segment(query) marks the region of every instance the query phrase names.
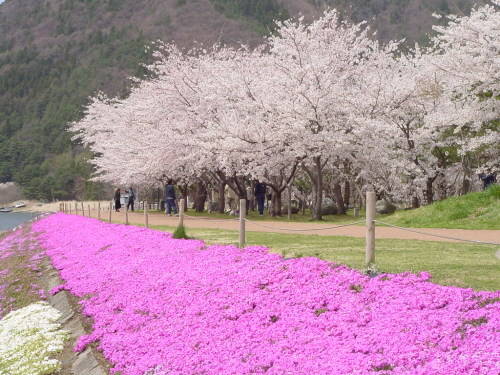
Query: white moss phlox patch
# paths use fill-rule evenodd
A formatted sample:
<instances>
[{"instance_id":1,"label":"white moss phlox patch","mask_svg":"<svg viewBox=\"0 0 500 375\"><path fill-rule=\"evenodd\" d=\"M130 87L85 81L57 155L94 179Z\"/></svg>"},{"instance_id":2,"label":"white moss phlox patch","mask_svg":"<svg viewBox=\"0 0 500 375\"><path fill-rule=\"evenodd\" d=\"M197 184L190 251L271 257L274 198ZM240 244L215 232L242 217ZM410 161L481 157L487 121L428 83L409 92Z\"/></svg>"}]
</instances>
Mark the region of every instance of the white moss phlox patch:
<instances>
[{"instance_id":1,"label":"white moss phlox patch","mask_svg":"<svg viewBox=\"0 0 500 375\"><path fill-rule=\"evenodd\" d=\"M0 320L0 375L35 375L50 374L60 369L61 363L57 360L49 357L63 350L65 340L69 337L69 333L60 329L60 325L56 322L61 316L60 312L45 302L38 302L10 313Z\"/></svg>"}]
</instances>

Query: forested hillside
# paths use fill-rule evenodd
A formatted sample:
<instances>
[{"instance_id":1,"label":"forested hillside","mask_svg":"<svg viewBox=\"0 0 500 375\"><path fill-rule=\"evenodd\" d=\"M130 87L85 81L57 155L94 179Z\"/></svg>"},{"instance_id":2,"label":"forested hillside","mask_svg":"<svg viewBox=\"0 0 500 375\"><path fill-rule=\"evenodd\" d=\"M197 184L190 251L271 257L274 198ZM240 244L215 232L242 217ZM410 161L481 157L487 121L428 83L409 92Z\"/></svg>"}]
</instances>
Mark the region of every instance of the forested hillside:
<instances>
[{"instance_id":1,"label":"forested hillside","mask_svg":"<svg viewBox=\"0 0 500 375\"><path fill-rule=\"evenodd\" d=\"M233 46L242 42L252 45L258 44L262 35L273 31L273 19L284 19L301 13L310 20L327 7L341 7L345 16L357 21L370 20L382 40L406 37L409 43L426 40L425 34L431 31L432 13L469 12L472 0L375 0L371 1L309 0L104 0L8 0L0 5L0 183L14 181L21 185L27 198L43 199L98 198L105 194L103 185L87 181L93 171L85 159L91 156L80 146L70 141L70 134L66 132L67 124L80 118L88 98L100 90L112 95L127 96L128 86L127 75L141 76L145 73L140 64L149 58L144 46L154 40L173 41L183 47L194 46L194 40L211 46L216 41Z\"/></svg>"}]
</instances>

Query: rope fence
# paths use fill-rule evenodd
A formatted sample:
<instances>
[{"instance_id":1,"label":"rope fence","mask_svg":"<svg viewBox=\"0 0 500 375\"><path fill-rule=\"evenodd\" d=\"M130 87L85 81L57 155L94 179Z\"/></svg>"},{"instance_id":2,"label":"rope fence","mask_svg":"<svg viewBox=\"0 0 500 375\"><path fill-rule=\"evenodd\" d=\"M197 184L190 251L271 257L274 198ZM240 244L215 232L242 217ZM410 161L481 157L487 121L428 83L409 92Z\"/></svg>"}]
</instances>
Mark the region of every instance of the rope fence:
<instances>
[{"instance_id":1,"label":"rope fence","mask_svg":"<svg viewBox=\"0 0 500 375\"><path fill-rule=\"evenodd\" d=\"M198 220L212 222L223 222L234 221L238 221L240 220L235 218L233 219L213 219L209 218L195 217L184 214L183 215L184 217L189 218L194 220Z\"/></svg>"},{"instance_id":2,"label":"rope fence","mask_svg":"<svg viewBox=\"0 0 500 375\"><path fill-rule=\"evenodd\" d=\"M383 222L376 220L374 220L375 223L390 227L399 229L405 231L416 233L433 237L443 238L446 239L459 241L466 242L481 244L498 245L500 246L500 243L481 241L465 239L458 238L447 236L435 234L430 233L408 228L398 226Z\"/></svg>"},{"instance_id":3,"label":"rope fence","mask_svg":"<svg viewBox=\"0 0 500 375\"><path fill-rule=\"evenodd\" d=\"M298 229L278 227L247 219L245 216L246 212L246 199L240 199L240 209L239 218L223 219L215 219L191 216L184 213L185 200L181 199L179 203L179 226L184 226L184 218L215 223L220 222L239 222L239 248L245 247L246 237L246 223L261 227L279 231L298 232L311 232L329 230L333 230L365 223L366 229L366 266L375 265L375 228L376 224L423 235L451 240L478 244L493 245L500 246L500 243L451 237L403 227L375 220L376 208L376 196L374 192L366 192L366 220L326 227L310 228L304 228ZM67 203L60 203L60 212L72 213L71 204ZM144 202L144 221L145 227L149 227L148 218L148 201ZM108 221L111 223L113 207L113 202L109 203L109 216ZM125 219L127 225L129 221L127 207L125 205ZM99 202L98 209L97 218L101 220L101 206ZM84 206L82 201L81 206L81 215L85 216ZM78 216L79 212L77 203L75 203L74 211ZM87 212L90 218L90 205L88 205Z\"/></svg>"},{"instance_id":4,"label":"rope fence","mask_svg":"<svg viewBox=\"0 0 500 375\"><path fill-rule=\"evenodd\" d=\"M302 229L282 228L266 225L255 221L247 220L249 219L244 219L245 221L253 224L259 226L271 229L279 230L284 231L295 231L299 232L306 231L312 231L329 230L334 229L351 226L359 224L364 222L365 221L360 221L336 226L326 227L314 228Z\"/></svg>"}]
</instances>

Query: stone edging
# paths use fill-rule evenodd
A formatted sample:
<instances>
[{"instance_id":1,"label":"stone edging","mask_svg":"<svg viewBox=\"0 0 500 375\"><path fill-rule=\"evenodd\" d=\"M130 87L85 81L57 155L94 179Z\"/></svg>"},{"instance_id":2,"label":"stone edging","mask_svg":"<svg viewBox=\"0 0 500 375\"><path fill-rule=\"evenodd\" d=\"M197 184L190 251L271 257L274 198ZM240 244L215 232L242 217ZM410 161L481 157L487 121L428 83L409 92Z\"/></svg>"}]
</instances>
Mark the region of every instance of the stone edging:
<instances>
[{"instance_id":1,"label":"stone edging","mask_svg":"<svg viewBox=\"0 0 500 375\"><path fill-rule=\"evenodd\" d=\"M88 348L84 351L80 353L74 353L73 347L77 339L86 332L82 323L82 319L79 314L74 312L69 301L68 296L66 291L62 290L54 295L47 296L47 302L62 313L62 317L59 321L63 329L70 332L69 347L67 343L62 356L63 369L55 374L58 375L107 375L108 373L96 358L95 349ZM51 265L46 261L44 275L44 286L48 294L55 287L62 283L58 273Z\"/></svg>"}]
</instances>

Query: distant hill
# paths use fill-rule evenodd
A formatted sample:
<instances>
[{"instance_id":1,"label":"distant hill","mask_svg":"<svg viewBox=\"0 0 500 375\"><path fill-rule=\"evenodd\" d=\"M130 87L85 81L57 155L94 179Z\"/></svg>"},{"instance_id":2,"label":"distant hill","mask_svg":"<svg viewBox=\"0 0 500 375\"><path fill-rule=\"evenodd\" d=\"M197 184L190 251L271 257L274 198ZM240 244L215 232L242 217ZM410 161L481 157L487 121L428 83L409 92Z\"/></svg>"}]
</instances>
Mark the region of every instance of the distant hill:
<instances>
[{"instance_id":1,"label":"distant hill","mask_svg":"<svg viewBox=\"0 0 500 375\"><path fill-rule=\"evenodd\" d=\"M355 21L369 20L381 40L406 37L409 43L416 41L424 42L433 22L432 13L469 12L472 0L285 0L6 0L0 7L0 182L15 181L21 185L27 198L43 199L100 198L105 194L102 185L86 181L91 173L91 167L84 159L90 157L79 145L70 142L70 136L65 130L67 123L78 119L89 96L100 90L112 95L127 95L128 87L127 76L145 74L139 63L149 60L143 46L154 40L172 41L183 47L192 47L196 41L208 45L218 42L235 45L243 42L252 46L259 44L263 35L273 31L273 19L281 19L302 14L308 19L320 16L322 11L329 7L337 7Z\"/></svg>"}]
</instances>

